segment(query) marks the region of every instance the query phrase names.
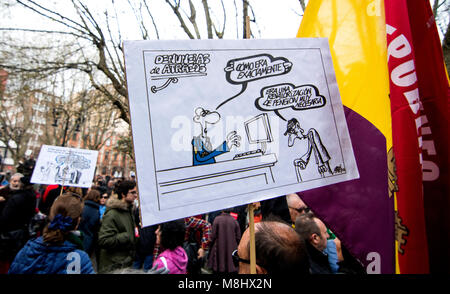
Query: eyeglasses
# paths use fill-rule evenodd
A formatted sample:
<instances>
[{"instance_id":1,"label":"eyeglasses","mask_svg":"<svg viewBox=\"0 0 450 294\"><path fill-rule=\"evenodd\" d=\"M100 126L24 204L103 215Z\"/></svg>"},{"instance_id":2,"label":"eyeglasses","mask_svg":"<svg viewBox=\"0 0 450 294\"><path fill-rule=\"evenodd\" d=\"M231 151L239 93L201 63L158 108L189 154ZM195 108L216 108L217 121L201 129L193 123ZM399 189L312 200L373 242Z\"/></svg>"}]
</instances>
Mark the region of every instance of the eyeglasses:
<instances>
[{"instance_id":1,"label":"eyeglasses","mask_svg":"<svg viewBox=\"0 0 450 294\"><path fill-rule=\"evenodd\" d=\"M104 199L108 199L110 197L108 196L103 196L100 198Z\"/></svg>"},{"instance_id":2,"label":"eyeglasses","mask_svg":"<svg viewBox=\"0 0 450 294\"><path fill-rule=\"evenodd\" d=\"M250 264L250 260L243 259L239 257L238 252L238 250L234 250L232 253L232 259L235 266L237 267L239 266L239 262L246 263L246 264Z\"/></svg>"},{"instance_id":3,"label":"eyeglasses","mask_svg":"<svg viewBox=\"0 0 450 294\"><path fill-rule=\"evenodd\" d=\"M127 193L134 194L135 194L136 196L137 192L138 191L130 191Z\"/></svg>"},{"instance_id":4,"label":"eyeglasses","mask_svg":"<svg viewBox=\"0 0 450 294\"><path fill-rule=\"evenodd\" d=\"M300 213L300 214L304 212L307 213L311 211L311 209L309 207L305 206L304 207L296 208L292 207L288 207L295 210Z\"/></svg>"}]
</instances>

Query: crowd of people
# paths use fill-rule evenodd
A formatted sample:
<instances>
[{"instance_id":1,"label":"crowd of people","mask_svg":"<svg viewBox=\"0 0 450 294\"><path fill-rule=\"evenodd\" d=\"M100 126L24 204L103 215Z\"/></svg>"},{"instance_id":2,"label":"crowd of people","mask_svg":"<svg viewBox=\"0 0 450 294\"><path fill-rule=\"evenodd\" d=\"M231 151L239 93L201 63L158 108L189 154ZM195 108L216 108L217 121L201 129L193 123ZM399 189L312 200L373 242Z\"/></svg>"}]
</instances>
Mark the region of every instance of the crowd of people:
<instances>
[{"instance_id":1,"label":"crowd of people","mask_svg":"<svg viewBox=\"0 0 450 294\"><path fill-rule=\"evenodd\" d=\"M47 274L62 273L100 274L105 273L192 274L250 273L250 238L247 205L190 217L152 226L142 227L139 215L139 201L135 179L113 179L97 176L91 188L87 189L54 185L34 187L30 182L30 177L16 172L0 190L0 273L20 274L25 273ZM301 275L346 273L363 274L365 269L352 257L337 238L301 199L297 193L251 204L255 206L255 235L256 273L263 274L297 273Z\"/></svg>"}]
</instances>

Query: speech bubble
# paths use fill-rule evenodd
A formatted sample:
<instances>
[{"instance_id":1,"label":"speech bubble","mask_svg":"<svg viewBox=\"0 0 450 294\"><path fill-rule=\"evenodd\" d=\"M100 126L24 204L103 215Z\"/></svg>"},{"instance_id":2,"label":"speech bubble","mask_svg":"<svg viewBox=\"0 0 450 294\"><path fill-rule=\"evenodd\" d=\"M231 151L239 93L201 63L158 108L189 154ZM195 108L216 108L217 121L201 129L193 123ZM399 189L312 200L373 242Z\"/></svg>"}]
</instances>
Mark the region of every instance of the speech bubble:
<instances>
[{"instance_id":1,"label":"speech bubble","mask_svg":"<svg viewBox=\"0 0 450 294\"><path fill-rule=\"evenodd\" d=\"M255 105L259 110L266 111L273 111L281 118L285 120L278 111L287 108L291 108L297 111L319 108L325 106L326 100L324 96L320 95L318 88L311 84L296 86L290 83L283 83L262 88L260 92L261 96L255 100Z\"/></svg>"},{"instance_id":2,"label":"speech bubble","mask_svg":"<svg viewBox=\"0 0 450 294\"><path fill-rule=\"evenodd\" d=\"M281 57L276 57L276 58L269 54L261 54L257 55L229 60L224 70L226 73L226 79L229 83L243 85L239 93L221 103L216 109L220 108L223 105L241 94L246 90L248 82L270 77L286 74L292 69L292 63L287 58Z\"/></svg>"}]
</instances>

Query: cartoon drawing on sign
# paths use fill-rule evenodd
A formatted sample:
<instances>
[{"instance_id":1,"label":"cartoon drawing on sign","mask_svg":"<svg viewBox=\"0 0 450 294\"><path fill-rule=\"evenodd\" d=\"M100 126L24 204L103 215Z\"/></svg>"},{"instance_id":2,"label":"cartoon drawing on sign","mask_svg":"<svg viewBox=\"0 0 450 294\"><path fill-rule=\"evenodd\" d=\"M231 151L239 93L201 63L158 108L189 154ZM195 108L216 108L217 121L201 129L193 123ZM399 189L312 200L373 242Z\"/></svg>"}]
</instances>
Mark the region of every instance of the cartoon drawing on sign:
<instances>
[{"instance_id":1,"label":"cartoon drawing on sign","mask_svg":"<svg viewBox=\"0 0 450 294\"><path fill-rule=\"evenodd\" d=\"M150 71L150 76L151 80L163 80L167 79L165 83L159 87L155 86L151 86L152 93L156 93L166 88L172 83L178 83L178 79L181 78L201 76L207 75L206 71L207 71L206 65L210 62L210 54L173 54L157 55L154 60L154 66Z\"/></svg>"},{"instance_id":2,"label":"cartoon drawing on sign","mask_svg":"<svg viewBox=\"0 0 450 294\"><path fill-rule=\"evenodd\" d=\"M270 40L191 40L125 41L124 48L134 149L136 158L136 173L139 177L140 200L142 220L145 225L156 224L190 215L194 215L259 201L294 192L303 191L354 179L359 176L352 149L327 40L318 38ZM299 124L298 131L293 122L290 138L284 135L288 121L295 117Z\"/></svg>"},{"instance_id":3,"label":"cartoon drawing on sign","mask_svg":"<svg viewBox=\"0 0 450 294\"><path fill-rule=\"evenodd\" d=\"M55 166L53 162L46 162L45 166L41 166L40 169L42 175L41 179L44 181L45 181L49 180L51 172Z\"/></svg>"},{"instance_id":4,"label":"cartoon drawing on sign","mask_svg":"<svg viewBox=\"0 0 450 294\"><path fill-rule=\"evenodd\" d=\"M235 131L230 132L227 136L226 140L219 146L215 149L212 149L212 145L210 139L207 134L208 124L211 125L215 124L219 121L221 117L219 113L215 111L211 111L198 107L195 111L195 115L192 120L200 125L201 129L201 134L198 136L194 136L192 140L193 154L193 166L207 164L216 163L215 157L230 151L233 146L239 147L241 138Z\"/></svg>"},{"instance_id":5,"label":"cartoon drawing on sign","mask_svg":"<svg viewBox=\"0 0 450 294\"><path fill-rule=\"evenodd\" d=\"M262 88L260 92L260 96L255 101L256 108L263 111L273 111L282 119L286 121L279 112L279 110L291 107L295 111L319 108L325 106L326 100L324 96L320 95L316 86L308 84L299 86L297 87L290 83L284 83L282 84L273 85Z\"/></svg>"},{"instance_id":6,"label":"cartoon drawing on sign","mask_svg":"<svg viewBox=\"0 0 450 294\"><path fill-rule=\"evenodd\" d=\"M314 153L315 161L317 165L319 174L323 178L325 177L325 173L327 172L332 175L333 174L331 170L329 162L331 158L327 150L323 144L319 134L314 128L309 129L306 136L304 135L304 131L301 127L300 124L296 118L293 118L288 121L286 131L284 135L288 135L288 146L290 147L294 146L296 139L302 140L307 138L308 144L307 152L299 158L295 159L293 164L296 170L297 178L300 183L302 180L300 170L304 170L306 168L310 161L311 154Z\"/></svg>"},{"instance_id":7,"label":"cartoon drawing on sign","mask_svg":"<svg viewBox=\"0 0 450 294\"><path fill-rule=\"evenodd\" d=\"M82 175L82 171L81 170L90 168L90 161L86 158L82 156L69 153L68 155L59 155L55 157L56 165L56 170L55 181L58 183L74 184L78 184Z\"/></svg>"},{"instance_id":8,"label":"cartoon drawing on sign","mask_svg":"<svg viewBox=\"0 0 450 294\"><path fill-rule=\"evenodd\" d=\"M224 70L226 73L226 80L232 84L242 84L241 91L235 95L222 102L216 109L220 108L221 106L235 98L244 92L247 88L247 83L251 81L255 81L260 79L287 74L292 70L292 63L287 59L283 57L274 58L271 54L260 54L257 55L229 60Z\"/></svg>"},{"instance_id":9,"label":"cartoon drawing on sign","mask_svg":"<svg viewBox=\"0 0 450 294\"><path fill-rule=\"evenodd\" d=\"M68 186L72 186L89 188L91 186L93 177L95 172L98 151L55 146L43 145L40 152L31 180L32 183L36 183L49 185L58 184Z\"/></svg>"},{"instance_id":10,"label":"cartoon drawing on sign","mask_svg":"<svg viewBox=\"0 0 450 294\"><path fill-rule=\"evenodd\" d=\"M235 155L233 159L239 159L244 158L249 156L262 155L266 154L267 147L267 143L273 142L273 138L269 121L267 114L264 113L252 118L244 123L248 141L251 144L260 144L262 148L258 149L249 151Z\"/></svg>"}]
</instances>

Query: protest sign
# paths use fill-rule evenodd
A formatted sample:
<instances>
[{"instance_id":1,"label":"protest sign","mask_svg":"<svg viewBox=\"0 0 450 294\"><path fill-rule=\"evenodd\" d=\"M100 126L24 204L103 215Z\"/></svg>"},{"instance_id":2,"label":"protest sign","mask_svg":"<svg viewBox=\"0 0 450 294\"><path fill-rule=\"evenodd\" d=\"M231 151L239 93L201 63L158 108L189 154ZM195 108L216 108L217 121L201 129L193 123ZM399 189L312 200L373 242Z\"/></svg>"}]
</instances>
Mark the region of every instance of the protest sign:
<instances>
[{"instance_id":1,"label":"protest sign","mask_svg":"<svg viewBox=\"0 0 450 294\"><path fill-rule=\"evenodd\" d=\"M336 81L327 39L287 39L281 40L124 41L124 49L137 176L143 226L263 200L291 193L354 179L359 177Z\"/></svg>"},{"instance_id":2,"label":"protest sign","mask_svg":"<svg viewBox=\"0 0 450 294\"><path fill-rule=\"evenodd\" d=\"M64 186L71 186L87 188L91 187L95 171L98 153L98 151L81 149L46 145L42 145L31 179L31 183L45 184L49 185L54 184L58 184Z\"/></svg>"}]
</instances>

